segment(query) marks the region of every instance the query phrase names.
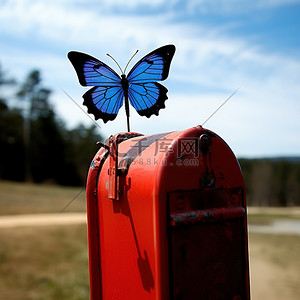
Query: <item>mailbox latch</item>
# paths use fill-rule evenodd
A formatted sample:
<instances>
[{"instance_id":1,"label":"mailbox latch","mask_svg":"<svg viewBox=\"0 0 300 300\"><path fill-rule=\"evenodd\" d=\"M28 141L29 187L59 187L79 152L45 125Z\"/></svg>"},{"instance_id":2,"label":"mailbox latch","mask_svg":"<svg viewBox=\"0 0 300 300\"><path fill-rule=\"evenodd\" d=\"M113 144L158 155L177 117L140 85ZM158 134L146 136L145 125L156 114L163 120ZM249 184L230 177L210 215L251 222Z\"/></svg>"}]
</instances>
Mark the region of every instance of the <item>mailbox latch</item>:
<instances>
[{"instance_id":1,"label":"mailbox latch","mask_svg":"<svg viewBox=\"0 0 300 300\"><path fill-rule=\"evenodd\" d=\"M119 157L118 145L122 142L126 140L134 137L141 136L141 134L131 132L129 133L122 133L110 136L108 143L109 159L109 166L108 173L109 177L108 194L109 199L116 200L120 200L119 185L119 176L126 176L128 172L128 168L127 165L122 165L120 168L118 159Z\"/></svg>"}]
</instances>

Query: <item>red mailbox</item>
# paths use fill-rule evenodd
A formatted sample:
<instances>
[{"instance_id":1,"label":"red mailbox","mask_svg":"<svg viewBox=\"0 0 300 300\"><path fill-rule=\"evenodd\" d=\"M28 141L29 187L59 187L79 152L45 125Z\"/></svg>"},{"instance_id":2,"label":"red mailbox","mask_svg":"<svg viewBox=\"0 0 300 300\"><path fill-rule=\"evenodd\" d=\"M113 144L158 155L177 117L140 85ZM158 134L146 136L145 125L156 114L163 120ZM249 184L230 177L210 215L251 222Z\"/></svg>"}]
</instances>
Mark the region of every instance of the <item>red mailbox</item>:
<instances>
[{"instance_id":1,"label":"red mailbox","mask_svg":"<svg viewBox=\"0 0 300 300\"><path fill-rule=\"evenodd\" d=\"M238 163L233 153L226 143L217 134L198 126L187 130L146 136L135 133L127 133L111 136L108 142L100 148L93 160L89 172L87 183L87 204L91 300L130 299L154 299L158 300L177 299L223 299L227 300L250 299L245 191L243 177Z\"/></svg>"}]
</instances>

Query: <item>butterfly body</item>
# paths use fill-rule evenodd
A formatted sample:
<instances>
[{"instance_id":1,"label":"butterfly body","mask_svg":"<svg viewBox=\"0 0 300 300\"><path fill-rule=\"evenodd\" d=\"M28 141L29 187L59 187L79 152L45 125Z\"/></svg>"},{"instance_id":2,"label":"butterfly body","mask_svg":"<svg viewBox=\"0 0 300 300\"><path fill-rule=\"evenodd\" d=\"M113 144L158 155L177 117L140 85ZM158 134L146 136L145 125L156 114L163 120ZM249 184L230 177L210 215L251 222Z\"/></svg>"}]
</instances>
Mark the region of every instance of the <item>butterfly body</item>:
<instances>
[{"instance_id":1,"label":"butterfly body","mask_svg":"<svg viewBox=\"0 0 300 300\"><path fill-rule=\"evenodd\" d=\"M127 95L128 98L128 93L129 83L125 74L122 74L121 77L121 83L124 93L125 97Z\"/></svg>"},{"instance_id":2,"label":"butterfly body","mask_svg":"<svg viewBox=\"0 0 300 300\"><path fill-rule=\"evenodd\" d=\"M72 51L68 53L68 57L75 68L80 84L84 86L94 86L83 95L84 100L83 104L88 107L88 113L92 113L96 120L100 118L105 122L115 119L119 110L125 101L125 109L127 117L127 123L129 128L129 102L141 116L145 116L149 118L152 114L158 115L160 109L165 107L164 102L168 99L167 94L167 89L156 81L164 81L168 76L170 65L175 52L175 45L168 45L159 48L151 52L136 63L127 76L123 71L121 77L111 68L99 60L89 55L80 52Z\"/></svg>"},{"instance_id":3,"label":"butterfly body","mask_svg":"<svg viewBox=\"0 0 300 300\"><path fill-rule=\"evenodd\" d=\"M128 93L129 85L129 83L125 74L122 74L121 77L121 84L124 94L125 110L127 118L127 125L128 131L130 131L129 118L130 117Z\"/></svg>"}]
</instances>

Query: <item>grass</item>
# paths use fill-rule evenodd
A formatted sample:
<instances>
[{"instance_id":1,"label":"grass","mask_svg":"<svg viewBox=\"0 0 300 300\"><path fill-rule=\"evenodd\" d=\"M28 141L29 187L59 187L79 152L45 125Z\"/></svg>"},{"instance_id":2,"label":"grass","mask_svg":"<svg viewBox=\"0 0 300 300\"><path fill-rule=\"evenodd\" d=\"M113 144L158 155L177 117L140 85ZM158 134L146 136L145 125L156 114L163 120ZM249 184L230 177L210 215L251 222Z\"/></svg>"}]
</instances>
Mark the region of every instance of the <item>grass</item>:
<instances>
[{"instance_id":1,"label":"grass","mask_svg":"<svg viewBox=\"0 0 300 300\"><path fill-rule=\"evenodd\" d=\"M73 226L53 227L36 227L5 229L0 229L0 294L1 299L14 300L36 300L40 299L47 300L55 300L59 299L70 300L78 300L89 299L88 258L88 254L86 238L86 225L71 225Z\"/></svg>"},{"instance_id":2,"label":"grass","mask_svg":"<svg viewBox=\"0 0 300 300\"><path fill-rule=\"evenodd\" d=\"M73 226L35 227L0 230L0 291L1 299L14 300L36 300L40 299L47 300L61 299L68 300L78 300L89 299L88 258L85 225L71 225ZM251 271L252 277L258 278L252 282L252 300L261 300L255 291L264 288L269 296L265 299L283 299L296 300L300 294L300 261L299 257L300 247L300 238L292 236L250 234ZM256 269L257 264L266 264L269 274L267 276ZM281 297L277 298L270 293L275 293Z\"/></svg>"},{"instance_id":3,"label":"grass","mask_svg":"<svg viewBox=\"0 0 300 300\"><path fill-rule=\"evenodd\" d=\"M272 207L268 208L268 207L261 208L257 207L249 207L248 210L248 223L251 224L257 224L266 225L271 223L276 220L300 220L300 211L299 207L283 207L285 208Z\"/></svg>"},{"instance_id":4,"label":"grass","mask_svg":"<svg viewBox=\"0 0 300 300\"><path fill-rule=\"evenodd\" d=\"M0 299L15 300L50 300L54 299L77 300L89 299L88 255L87 242L87 232L86 225L53 226L6 228L0 228ZM39 185L0 181L0 215L43 213L59 213L69 202L75 200L66 208L65 212L86 212L85 188L63 187L51 185Z\"/></svg>"},{"instance_id":5,"label":"grass","mask_svg":"<svg viewBox=\"0 0 300 300\"><path fill-rule=\"evenodd\" d=\"M300 270L300 259L299 255L300 251L300 237L292 235L260 234L251 233L249 238L251 243L258 245L261 245L260 252L261 250L261 255L265 256L265 259L277 266L284 269L293 268L295 267L298 270ZM299 273L299 281L300 283L300 271ZM300 285L299 287L299 296L300 294Z\"/></svg>"},{"instance_id":6,"label":"grass","mask_svg":"<svg viewBox=\"0 0 300 300\"><path fill-rule=\"evenodd\" d=\"M58 300L74 300L89 299L88 254L86 225L71 225L7 228L0 228L0 299L13 300ZM250 261L252 279L252 300L269 299L275 300L282 299L297 300L300 294L300 237L291 235L274 235L249 233ZM47 213L51 212L56 213L60 211L75 197L79 195L65 211L86 211L85 192L83 188L73 188L44 185L24 184L0 181L0 214ZM248 223L267 223L277 219L300 219L299 214L292 209L285 209L276 211L258 210L249 210Z\"/></svg>"},{"instance_id":7,"label":"grass","mask_svg":"<svg viewBox=\"0 0 300 300\"><path fill-rule=\"evenodd\" d=\"M276 220L280 220L293 219L294 217L291 216L287 214L279 215L281 216L276 215L261 213L263 214L248 214L247 219L247 220L249 224L262 225L266 225L270 224ZM299 219L297 218L295 218L295 219Z\"/></svg>"},{"instance_id":8,"label":"grass","mask_svg":"<svg viewBox=\"0 0 300 300\"><path fill-rule=\"evenodd\" d=\"M0 215L20 214L43 213L56 213L62 211L74 198L74 201L66 208L65 212L82 212L86 211L85 187L65 187L53 185L46 185L28 184L4 181L0 181Z\"/></svg>"},{"instance_id":9,"label":"grass","mask_svg":"<svg viewBox=\"0 0 300 300\"><path fill-rule=\"evenodd\" d=\"M278 299L285 299L294 300L299 299L300 291L300 271L300 259L299 255L300 251L300 237L291 235L278 235L258 234L250 233L249 237L250 253L250 262L252 282L251 288L252 292L252 300L269 299L277 300Z\"/></svg>"}]
</instances>

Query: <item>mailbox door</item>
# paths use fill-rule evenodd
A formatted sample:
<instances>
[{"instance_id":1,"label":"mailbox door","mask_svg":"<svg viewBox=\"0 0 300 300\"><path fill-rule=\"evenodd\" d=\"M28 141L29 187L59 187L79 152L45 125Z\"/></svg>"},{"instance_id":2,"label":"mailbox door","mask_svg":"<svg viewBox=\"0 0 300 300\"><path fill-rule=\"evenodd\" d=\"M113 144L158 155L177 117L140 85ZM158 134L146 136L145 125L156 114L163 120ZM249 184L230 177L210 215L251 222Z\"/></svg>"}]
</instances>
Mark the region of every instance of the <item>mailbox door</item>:
<instances>
[{"instance_id":1,"label":"mailbox door","mask_svg":"<svg viewBox=\"0 0 300 300\"><path fill-rule=\"evenodd\" d=\"M168 260L169 279L168 286L170 287L168 299L205 299L250 300L249 284L248 247L245 189L242 172L234 154L225 142L214 133L199 126L182 132L173 143L167 154L168 163L160 169L158 189L160 195L157 206L162 228L165 215L169 217L166 221L168 230L165 235L163 230L160 231L161 246L168 240L168 248L161 248L161 273L163 274L166 264L163 263ZM166 206L162 206L162 199L166 199Z\"/></svg>"},{"instance_id":2,"label":"mailbox door","mask_svg":"<svg viewBox=\"0 0 300 300\"><path fill-rule=\"evenodd\" d=\"M245 210L242 206L243 190L235 189L218 189L178 192L169 193L170 233L170 245L171 287L170 294L172 299L190 300L195 299L219 299L230 300L247 299L247 285L245 280L247 269L245 257L247 249L245 249Z\"/></svg>"}]
</instances>

